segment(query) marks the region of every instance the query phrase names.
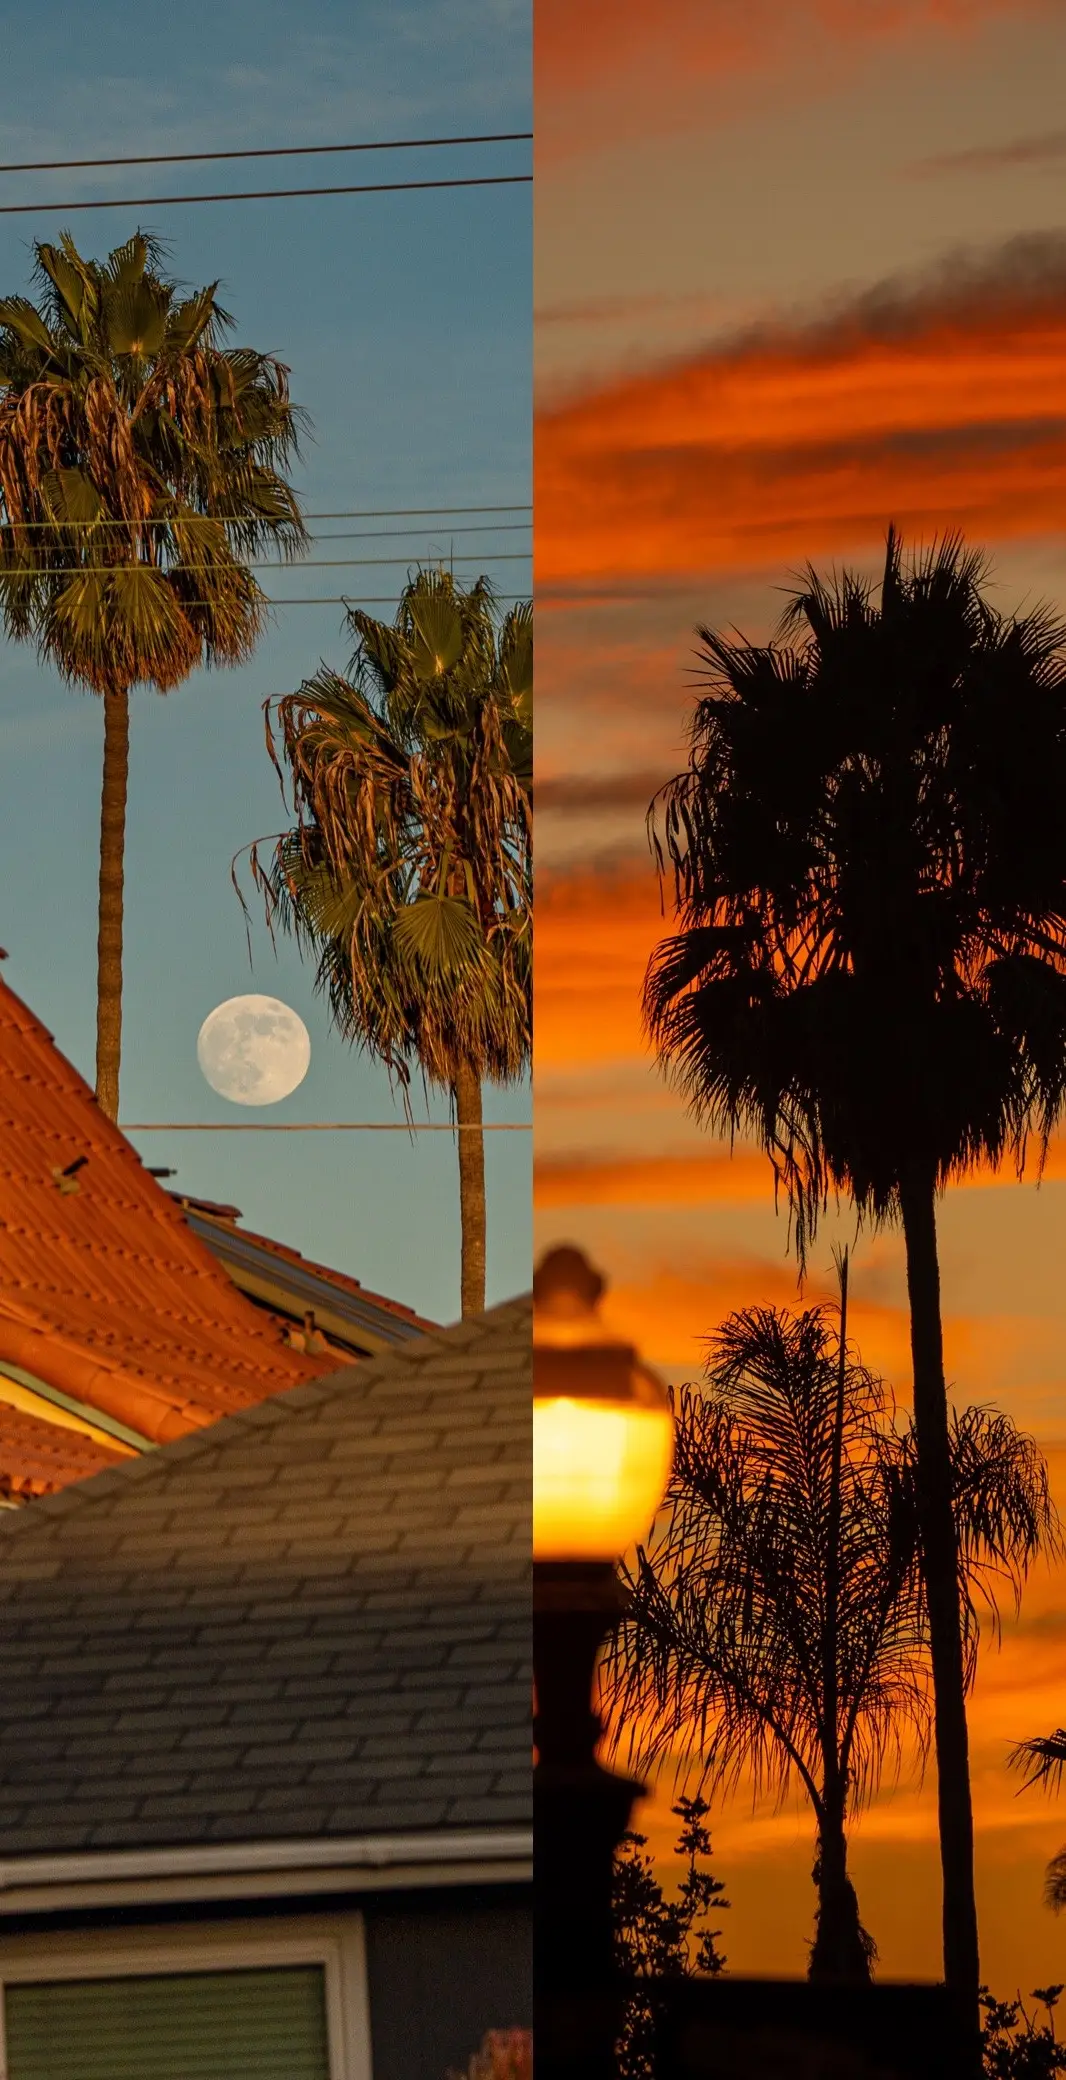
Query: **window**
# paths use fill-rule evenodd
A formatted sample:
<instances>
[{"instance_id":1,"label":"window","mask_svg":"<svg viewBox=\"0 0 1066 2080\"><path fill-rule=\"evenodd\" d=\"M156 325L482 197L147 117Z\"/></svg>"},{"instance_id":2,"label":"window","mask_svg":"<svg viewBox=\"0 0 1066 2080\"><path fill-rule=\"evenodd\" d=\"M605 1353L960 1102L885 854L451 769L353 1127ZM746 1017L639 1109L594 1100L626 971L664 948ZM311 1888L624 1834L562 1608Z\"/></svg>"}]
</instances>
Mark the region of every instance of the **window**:
<instances>
[{"instance_id":1,"label":"window","mask_svg":"<svg viewBox=\"0 0 1066 2080\"><path fill-rule=\"evenodd\" d=\"M45 1982L9 1986L5 2005L9 2080L146 2080L278 2080L330 2080L323 1967L285 1966L276 1970L228 1971Z\"/></svg>"},{"instance_id":2,"label":"window","mask_svg":"<svg viewBox=\"0 0 1066 2080\"><path fill-rule=\"evenodd\" d=\"M108 1934L7 1938L0 1945L3 1986L4 2080L369 2080L369 2054L361 1928L355 1916L325 1921L223 1924L169 1931L117 1930Z\"/></svg>"}]
</instances>

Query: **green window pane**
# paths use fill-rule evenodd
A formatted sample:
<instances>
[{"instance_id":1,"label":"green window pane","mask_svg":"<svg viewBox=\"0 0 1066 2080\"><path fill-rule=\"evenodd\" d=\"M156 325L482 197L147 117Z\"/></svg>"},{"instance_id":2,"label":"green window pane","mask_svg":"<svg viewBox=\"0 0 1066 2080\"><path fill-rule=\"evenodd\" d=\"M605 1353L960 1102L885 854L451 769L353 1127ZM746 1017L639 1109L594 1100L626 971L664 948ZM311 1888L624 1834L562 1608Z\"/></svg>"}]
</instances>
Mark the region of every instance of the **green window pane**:
<instances>
[{"instance_id":1,"label":"green window pane","mask_svg":"<svg viewBox=\"0 0 1066 2080\"><path fill-rule=\"evenodd\" d=\"M5 2004L9 2080L330 2080L323 1969L287 1968L6 1985Z\"/></svg>"}]
</instances>

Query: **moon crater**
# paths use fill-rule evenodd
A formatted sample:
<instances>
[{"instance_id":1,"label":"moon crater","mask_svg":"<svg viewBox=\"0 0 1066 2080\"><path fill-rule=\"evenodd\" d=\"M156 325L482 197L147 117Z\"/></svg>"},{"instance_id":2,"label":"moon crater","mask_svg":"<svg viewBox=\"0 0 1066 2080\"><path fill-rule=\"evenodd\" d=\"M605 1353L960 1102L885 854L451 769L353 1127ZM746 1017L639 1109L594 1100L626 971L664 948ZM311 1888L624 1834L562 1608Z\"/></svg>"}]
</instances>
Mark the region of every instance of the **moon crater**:
<instances>
[{"instance_id":1,"label":"moon crater","mask_svg":"<svg viewBox=\"0 0 1066 2080\"><path fill-rule=\"evenodd\" d=\"M231 1102L252 1107L274 1104L291 1094L303 1082L311 1057L310 1037L300 1017L282 1001L268 996L255 994L236 997L217 1006L202 1023L197 1040L197 1056L201 1072L214 1091Z\"/></svg>"}]
</instances>

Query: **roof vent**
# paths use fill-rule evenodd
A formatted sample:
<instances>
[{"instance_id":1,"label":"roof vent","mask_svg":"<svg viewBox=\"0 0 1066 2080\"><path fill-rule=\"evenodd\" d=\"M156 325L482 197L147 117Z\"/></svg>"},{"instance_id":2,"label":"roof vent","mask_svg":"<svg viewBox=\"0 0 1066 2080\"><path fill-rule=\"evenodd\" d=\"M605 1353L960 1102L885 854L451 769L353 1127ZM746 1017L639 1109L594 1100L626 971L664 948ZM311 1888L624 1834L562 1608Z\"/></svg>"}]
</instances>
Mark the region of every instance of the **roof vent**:
<instances>
[{"instance_id":1,"label":"roof vent","mask_svg":"<svg viewBox=\"0 0 1066 2080\"><path fill-rule=\"evenodd\" d=\"M322 1335L317 1331L314 1310L309 1308L304 1312L302 1329L289 1329L286 1339L289 1347L309 1355L324 1353L328 1348L326 1341Z\"/></svg>"},{"instance_id":2,"label":"roof vent","mask_svg":"<svg viewBox=\"0 0 1066 2080\"><path fill-rule=\"evenodd\" d=\"M84 1154L74 1159L66 1168L53 1168L51 1175L60 1192L65 1195L80 1192L80 1185L76 1175L88 1162L88 1157Z\"/></svg>"}]
</instances>

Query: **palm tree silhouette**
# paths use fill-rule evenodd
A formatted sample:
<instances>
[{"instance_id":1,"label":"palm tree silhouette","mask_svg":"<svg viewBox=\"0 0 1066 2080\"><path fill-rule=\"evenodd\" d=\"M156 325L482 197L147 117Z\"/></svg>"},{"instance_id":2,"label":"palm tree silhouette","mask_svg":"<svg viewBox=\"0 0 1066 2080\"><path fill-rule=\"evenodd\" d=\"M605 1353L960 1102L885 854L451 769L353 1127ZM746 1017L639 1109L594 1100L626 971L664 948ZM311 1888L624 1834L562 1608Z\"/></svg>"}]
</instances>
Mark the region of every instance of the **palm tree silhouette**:
<instances>
[{"instance_id":1,"label":"palm tree silhouette","mask_svg":"<svg viewBox=\"0 0 1066 2080\"><path fill-rule=\"evenodd\" d=\"M15 295L0 303L0 620L10 637L32 640L65 678L102 696L104 728L99 895L96 1079L98 1102L112 1120L118 1115L121 1044L123 922L130 690L139 683L165 694L203 664L238 664L250 655L265 623L267 603L247 560L268 550L289 557L307 541L297 499L284 473L296 450L299 415L289 400L287 368L271 356L224 343L233 321L217 302L216 283L184 296L166 271L163 246L139 233L101 262L84 258L70 239L34 246L40 303Z\"/></svg>"},{"instance_id":2,"label":"palm tree silhouette","mask_svg":"<svg viewBox=\"0 0 1066 2080\"><path fill-rule=\"evenodd\" d=\"M847 1340L847 1266L844 1260L840 1317L820 1306L800 1313L758 1308L733 1314L708 1341L707 1387L683 1389L679 1398L675 1464L661 1519L627 1576L630 1603L604 1665L604 1688L616 1745L629 1740L640 1767L673 1757L679 1773L712 1790L734 1790L741 1779L784 1796L797 1779L815 1813L817 1918L808 1971L817 1981L864 1982L870 1978L876 1945L863 1927L847 1864L848 1820L875 1792L888 1765L898 1770L908 1736L920 1763L929 1735L928 1608L923 1577L913 1430L898 1421L885 1385L865 1368ZM953 1498L960 1529L960 1584L967 1683L975 1674L981 1606L995 1615L1004 1585L1017 1595L1034 1554L1055 1542L1057 1527L1042 1456L1003 1414L970 1408L953 1420L950 1442Z\"/></svg>"},{"instance_id":3,"label":"palm tree silhouette","mask_svg":"<svg viewBox=\"0 0 1066 2080\"><path fill-rule=\"evenodd\" d=\"M526 604L500 617L487 579L463 589L447 571L425 570L406 585L393 627L355 609L348 616L360 643L347 680L326 668L276 704L277 726L299 818L262 865L258 845L251 848L252 871L274 917L311 952L338 1031L383 1062L405 1090L413 1069L452 1097L457 1127L462 1241L462 1312L475 1315L485 1305L486 1215L482 1089L484 1081L511 1082L521 1074L530 1056L532 958L531 793L532 613Z\"/></svg>"},{"instance_id":4,"label":"palm tree silhouette","mask_svg":"<svg viewBox=\"0 0 1066 2080\"><path fill-rule=\"evenodd\" d=\"M950 1435L942 1339L935 1203L945 1185L979 1163L1023 1156L1030 1136L1043 1151L1066 1091L1066 668L1061 627L1043 610L1007 619L985 597L986 562L954 536L907 560L891 529L879 588L849 571L825 580L811 569L787 606L777 641L761 646L700 629L705 688L691 727L690 768L666 788L654 837L661 871L672 868L681 930L658 947L646 977L646 1015L658 1052L700 1118L722 1131L753 1135L769 1153L790 1197L801 1263L830 1190L848 1193L861 1218L902 1223L906 1251L923 1553L929 1600L946 1979L967 1998L976 2037L979 1964L957 1538L951 1503Z\"/></svg>"},{"instance_id":5,"label":"palm tree silhouette","mask_svg":"<svg viewBox=\"0 0 1066 2080\"><path fill-rule=\"evenodd\" d=\"M1039 1783L1058 1791L1066 1765L1066 1728L1058 1728L1049 1735L1030 1739L1017 1744L1010 1754L1009 1763L1011 1767L1025 1769L1023 1790ZM1056 1913L1066 1907L1066 1846L1049 1861L1045 1875L1045 1901Z\"/></svg>"}]
</instances>

